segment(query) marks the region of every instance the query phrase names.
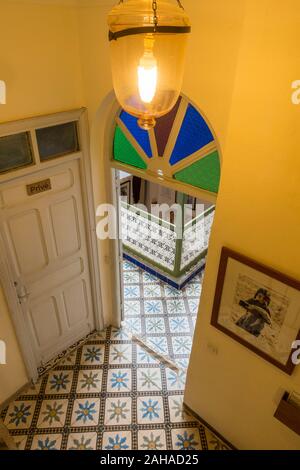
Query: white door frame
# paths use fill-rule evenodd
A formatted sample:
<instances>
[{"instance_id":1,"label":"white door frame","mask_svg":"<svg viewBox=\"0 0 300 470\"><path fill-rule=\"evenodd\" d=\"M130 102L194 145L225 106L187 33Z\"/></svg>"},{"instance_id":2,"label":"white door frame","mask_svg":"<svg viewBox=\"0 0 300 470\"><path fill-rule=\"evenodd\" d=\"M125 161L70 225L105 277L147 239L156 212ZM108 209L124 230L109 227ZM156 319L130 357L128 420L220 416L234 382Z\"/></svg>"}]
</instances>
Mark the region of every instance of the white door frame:
<instances>
[{"instance_id":1,"label":"white door frame","mask_svg":"<svg viewBox=\"0 0 300 470\"><path fill-rule=\"evenodd\" d=\"M71 160L78 160L79 164L82 194L83 208L86 225L86 232L90 274L91 280L95 327L100 332L104 327L100 281L100 274L95 214L94 196L92 183L87 112L85 108L76 110L0 124L0 137L21 132L30 132L33 151L35 158L35 165L0 175L0 184L22 178L23 176L32 175L42 170L48 169ZM38 377L36 360L30 342L30 336L27 332L27 326L25 322L21 307L17 299L16 291L13 284L14 280L4 247L4 243L0 233L0 279L6 298L13 322L29 379L35 381ZM60 157L43 163L39 160L35 129L69 122L77 120L80 146L80 151L64 157Z\"/></svg>"}]
</instances>

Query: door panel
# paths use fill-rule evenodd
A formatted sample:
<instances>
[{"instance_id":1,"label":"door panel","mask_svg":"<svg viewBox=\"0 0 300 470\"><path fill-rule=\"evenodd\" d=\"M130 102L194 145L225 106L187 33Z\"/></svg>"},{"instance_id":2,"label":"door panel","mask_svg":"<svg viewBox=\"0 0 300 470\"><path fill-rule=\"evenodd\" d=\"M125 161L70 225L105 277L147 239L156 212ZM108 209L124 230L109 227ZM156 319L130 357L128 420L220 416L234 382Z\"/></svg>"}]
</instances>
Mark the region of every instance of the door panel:
<instances>
[{"instance_id":1,"label":"door panel","mask_svg":"<svg viewBox=\"0 0 300 470\"><path fill-rule=\"evenodd\" d=\"M0 213L0 227L19 299L38 365L43 364L93 330L94 322L89 263L86 236L86 225L83 210L79 164L78 160L74 160L3 185L0 191L0 199L2 206ZM51 189L29 196L26 189L27 184L36 183L50 178Z\"/></svg>"},{"instance_id":2,"label":"door panel","mask_svg":"<svg viewBox=\"0 0 300 470\"><path fill-rule=\"evenodd\" d=\"M86 286L84 280L79 281L68 288L64 290L63 296L64 300L68 323L69 327L72 327L77 324L80 323L88 317L88 313L87 308L88 305L86 291Z\"/></svg>"},{"instance_id":3,"label":"door panel","mask_svg":"<svg viewBox=\"0 0 300 470\"><path fill-rule=\"evenodd\" d=\"M56 257L64 257L74 253L80 249L80 235L78 223L77 206L76 201L73 197L66 200L53 204L50 208L51 219L56 249Z\"/></svg>"},{"instance_id":4,"label":"door panel","mask_svg":"<svg viewBox=\"0 0 300 470\"><path fill-rule=\"evenodd\" d=\"M17 272L19 276L31 274L46 267L48 263L48 258L39 211L35 209L23 212L22 212L8 220L7 224L8 232L8 239L11 246L11 255L13 258L14 263L17 267Z\"/></svg>"},{"instance_id":5,"label":"door panel","mask_svg":"<svg viewBox=\"0 0 300 470\"><path fill-rule=\"evenodd\" d=\"M62 330L59 319L60 316L58 306L55 297L49 297L37 303L30 309L29 314L32 324L34 335L34 339L37 344L39 348L43 349L51 344L52 342L57 340L62 334Z\"/></svg>"}]
</instances>

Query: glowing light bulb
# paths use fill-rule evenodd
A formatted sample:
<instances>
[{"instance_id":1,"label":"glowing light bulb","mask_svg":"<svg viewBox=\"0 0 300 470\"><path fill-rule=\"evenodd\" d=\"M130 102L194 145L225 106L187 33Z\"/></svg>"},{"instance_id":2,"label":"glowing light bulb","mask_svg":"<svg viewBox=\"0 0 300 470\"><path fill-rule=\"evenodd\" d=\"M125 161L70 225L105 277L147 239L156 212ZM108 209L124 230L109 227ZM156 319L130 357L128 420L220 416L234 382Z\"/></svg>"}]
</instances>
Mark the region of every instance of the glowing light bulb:
<instances>
[{"instance_id":1,"label":"glowing light bulb","mask_svg":"<svg viewBox=\"0 0 300 470\"><path fill-rule=\"evenodd\" d=\"M138 88L141 100L145 103L151 103L156 93L157 87L158 76L158 72L157 61L152 52L153 51L146 50L143 56L140 60L138 68Z\"/></svg>"}]
</instances>

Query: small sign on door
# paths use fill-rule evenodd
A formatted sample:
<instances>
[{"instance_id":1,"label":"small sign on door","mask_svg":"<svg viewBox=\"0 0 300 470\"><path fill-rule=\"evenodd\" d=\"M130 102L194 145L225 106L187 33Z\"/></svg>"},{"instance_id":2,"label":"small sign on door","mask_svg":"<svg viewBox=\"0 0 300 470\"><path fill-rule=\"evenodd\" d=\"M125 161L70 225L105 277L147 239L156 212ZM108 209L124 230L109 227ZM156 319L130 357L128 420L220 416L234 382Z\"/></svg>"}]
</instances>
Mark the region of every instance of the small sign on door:
<instances>
[{"instance_id":1,"label":"small sign on door","mask_svg":"<svg viewBox=\"0 0 300 470\"><path fill-rule=\"evenodd\" d=\"M30 196L41 193L47 191L51 190L52 188L50 179L46 179L35 183L30 184L26 186L28 196Z\"/></svg>"}]
</instances>

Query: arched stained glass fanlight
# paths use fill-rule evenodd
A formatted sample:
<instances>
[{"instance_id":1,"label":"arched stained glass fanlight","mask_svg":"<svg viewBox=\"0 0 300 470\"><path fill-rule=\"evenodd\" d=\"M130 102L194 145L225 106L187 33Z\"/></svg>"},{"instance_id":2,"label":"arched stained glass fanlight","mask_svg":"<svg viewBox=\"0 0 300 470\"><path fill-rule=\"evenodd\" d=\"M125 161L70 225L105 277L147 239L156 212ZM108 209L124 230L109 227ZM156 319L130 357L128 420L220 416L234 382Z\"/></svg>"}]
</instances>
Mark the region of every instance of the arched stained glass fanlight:
<instances>
[{"instance_id":1,"label":"arched stained glass fanlight","mask_svg":"<svg viewBox=\"0 0 300 470\"><path fill-rule=\"evenodd\" d=\"M180 97L175 106L168 114L158 119L155 128L147 131L139 128L136 118L122 110L116 119L116 127L114 141L113 159L130 172L130 167L135 167L148 173L162 177L168 180L176 180L212 193L218 193L220 178L220 159L217 142L211 129L205 119L195 107L185 97Z\"/></svg>"}]
</instances>

